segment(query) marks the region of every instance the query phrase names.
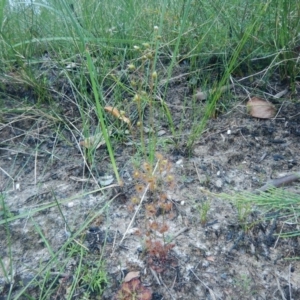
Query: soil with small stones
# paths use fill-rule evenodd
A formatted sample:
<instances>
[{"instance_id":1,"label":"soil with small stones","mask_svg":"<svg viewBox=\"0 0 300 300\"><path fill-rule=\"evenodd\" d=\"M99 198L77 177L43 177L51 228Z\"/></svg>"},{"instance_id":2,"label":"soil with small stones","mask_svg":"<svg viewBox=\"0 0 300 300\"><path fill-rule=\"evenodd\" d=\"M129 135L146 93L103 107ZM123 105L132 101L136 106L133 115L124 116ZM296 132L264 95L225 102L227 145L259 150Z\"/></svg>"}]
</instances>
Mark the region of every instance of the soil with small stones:
<instances>
[{"instance_id":1,"label":"soil with small stones","mask_svg":"<svg viewBox=\"0 0 300 300\"><path fill-rule=\"evenodd\" d=\"M161 135L158 139L158 150L168 162L168 168L156 177L163 181L156 191L147 193L140 208L132 203L132 197L143 198L137 189L138 181L133 177L136 170L136 147L125 138L114 145L118 169L124 184L120 189L116 181L104 183L105 175L114 175L105 146L101 146L95 153L93 164L89 166L83 160L83 150L79 145L82 127L80 115L71 94L56 100L64 122L50 112L53 106L36 108L30 107L21 111L8 96L1 96L6 106L15 110L1 115L0 166L0 186L2 200L0 213L0 254L1 258L0 279L0 298L5 300L8 294L13 299L26 289L20 299L38 298L48 290L48 299L67 299L79 265L92 269L100 258L104 260L108 279L101 299L117 299L126 273L139 270L139 299L146 299L146 291L151 291L153 299L300 299L300 262L292 258L300 257L300 237L279 238L277 233L299 231L298 219L288 223L275 212L266 220L260 218L261 212L253 208L246 221L253 225L247 231L240 220L236 205L208 193L251 191L260 187L271 178L276 178L292 172L299 172L300 110L299 95L285 94L285 100L272 99L270 94L274 95L287 87L276 83L275 79L262 87L252 82L243 83L252 93L269 95L269 99L276 107L278 113L274 119L261 120L250 117L246 111L244 89L237 87L230 92L236 106L224 111L221 104L216 118L210 119L202 136L197 140L190 155L186 155L186 140L194 117L192 93L188 84L190 78L183 76L177 81L171 81L166 101L181 137L176 148L172 142L171 134L163 123L157 124L157 129ZM171 211L165 214L158 211L149 216L149 206L163 194L165 203L172 203ZM72 299L87 299L83 296L88 290L87 283L79 279ZM167 230L164 234L144 228L155 220L159 224L167 224ZM205 220L201 219L201 210L207 202L210 206ZM174 77L185 72L186 66L175 68ZM293 182L288 188L299 194L297 182ZM147 238L153 242L151 252L145 248ZM91 124L97 124L95 114L91 112ZM96 293L90 293L90 299L100 299ZM87 251L82 261L79 254L81 250ZM141 160L140 173L146 173ZM172 180L167 184L164 177L169 175ZM69 253L77 245L78 253ZM206 101L196 104L200 106L206 106Z\"/></svg>"}]
</instances>

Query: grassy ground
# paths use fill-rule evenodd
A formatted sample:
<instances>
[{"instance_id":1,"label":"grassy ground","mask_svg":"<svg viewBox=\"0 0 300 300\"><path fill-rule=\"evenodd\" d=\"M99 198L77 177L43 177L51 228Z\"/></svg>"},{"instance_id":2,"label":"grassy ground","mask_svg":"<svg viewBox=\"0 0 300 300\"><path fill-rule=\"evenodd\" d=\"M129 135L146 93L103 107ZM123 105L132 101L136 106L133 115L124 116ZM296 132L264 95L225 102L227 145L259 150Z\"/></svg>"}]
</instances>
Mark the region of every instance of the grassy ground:
<instances>
[{"instance_id":1,"label":"grassy ground","mask_svg":"<svg viewBox=\"0 0 300 300\"><path fill-rule=\"evenodd\" d=\"M171 0L156 1L112 0L108 1L82 0L73 2L64 0L34 1L29 3L15 2L11 6L8 1L2 0L0 4L0 121L5 123L5 115L12 113L23 115L31 106L32 114L43 115L46 120L54 124L55 131L58 135L61 127L71 128L73 124L67 121L62 112L66 112L57 103L57 98L71 101L77 108L81 126L74 129L86 144L81 154L92 177L98 175L94 168L95 152L101 139L107 147L111 166L119 185L123 183L116 162L115 145L128 137L136 152L135 166L146 160L146 170L150 187L156 162L165 158L154 156L157 150L174 148L185 154L191 154L195 143L203 132L209 119L235 105L229 101L220 104L219 100L225 86L232 83L239 84L233 79L245 77L261 72L265 81L276 73L283 80L288 80L293 91L300 67L296 63L299 52L300 6L293 0L246 1L242 0ZM189 133L186 132L184 115L178 124L165 100L175 77L181 74L175 74L177 66L184 66L189 76L189 88L195 95L199 88L206 90L213 89L204 105L200 105L196 98L190 103L194 112L189 124ZM79 264L67 294L70 300L74 295L78 284L86 287L86 300L92 294L101 294L106 284L105 262L101 257L91 266L82 263L86 255L86 249L71 241L65 243L61 251L67 250L71 258L75 253L80 257ZM54 254L45 236L37 224L36 231L47 247L52 257L48 265L34 277L43 293L39 294L39 299L48 299L54 289L47 279L54 264L58 265L59 252ZM9 239L9 223L21 217L14 217L6 208L4 192L10 186L4 186L0 205L2 209L0 225L5 227ZM157 131L162 123L170 135L167 146L158 141ZM8 283L13 269L12 263L8 269L0 258L0 265ZM94 219L90 218L73 236L75 240ZM200 219L204 222L209 206L202 206ZM134 299L121 294L130 287L123 286L118 299ZM14 299L25 297L26 284ZM148 299L147 289L140 290L143 299ZM13 293L12 286L6 286L8 297ZM37 280L41 273L45 281ZM147 138L145 134L145 124L147 124ZM7 97L11 102L11 106L7 104ZM63 271L65 266L58 266ZM170 173L169 182L173 180Z\"/></svg>"},{"instance_id":2,"label":"grassy ground","mask_svg":"<svg viewBox=\"0 0 300 300\"><path fill-rule=\"evenodd\" d=\"M157 96L160 81L164 80L165 84L159 91L163 100L167 92L168 81L176 64L188 64L190 73L195 75L190 80L191 88L196 88L201 81L201 88L212 87L217 89L212 95L200 123L193 125L190 137L187 142L187 152L191 151L194 141L201 135L208 117L213 115L220 95L220 87L229 83L230 75L252 74L257 70L265 72L265 79L279 68L282 78L288 77L294 79L298 71L295 66L295 49L298 45L299 9L293 1L268 1L264 3L254 1L250 4L244 1L166 1L154 2L112 1L101 3L84 1L73 4L66 1L55 1L47 3L17 4L10 6L3 0L1 10L1 55L3 82L14 82L35 93L39 104L51 100L53 92L60 93L51 87L55 78L48 79L46 74L36 74L33 69L49 54L54 67L62 68L60 75L67 77L76 94L78 104L87 103L92 106L98 103L96 112L101 113L101 106L110 104L127 112L126 99L134 98L134 94L145 93L141 100L145 105ZM113 103L102 94L110 87L114 96ZM168 118L170 128L175 136L173 118L164 111ZM137 80L128 79L129 65ZM81 70L74 75L69 70L77 66ZM91 84L94 96L89 91ZM166 70L162 73L161 64ZM95 95L96 88L99 94Z\"/></svg>"}]
</instances>

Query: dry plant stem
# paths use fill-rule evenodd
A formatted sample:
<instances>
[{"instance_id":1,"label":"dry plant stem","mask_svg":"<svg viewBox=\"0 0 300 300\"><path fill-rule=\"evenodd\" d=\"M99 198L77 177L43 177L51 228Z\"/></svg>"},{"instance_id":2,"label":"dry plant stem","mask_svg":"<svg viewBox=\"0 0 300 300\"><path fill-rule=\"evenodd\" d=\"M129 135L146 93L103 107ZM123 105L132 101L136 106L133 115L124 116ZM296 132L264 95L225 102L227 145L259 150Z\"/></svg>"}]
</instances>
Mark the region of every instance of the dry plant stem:
<instances>
[{"instance_id":1,"label":"dry plant stem","mask_svg":"<svg viewBox=\"0 0 300 300\"><path fill-rule=\"evenodd\" d=\"M37 183L37 150L35 156L34 172L34 185L38 184Z\"/></svg>"},{"instance_id":2,"label":"dry plant stem","mask_svg":"<svg viewBox=\"0 0 300 300\"><path fill-rule=\"evenodd\" d=\"M279 290L281 294L282 300L287 300L282 289L280 285L280 282L279 282L277 274L275 274L277 284L278 288L278 290Z\"/></svg>"},{"instance_id":3,"label":"dry plant stem","mask_svg":"<svg viewBox=\"0 0 300 300\"><path fill-rule=\"evenodd\" d=\"M199 171L195 163L196 162L193 163L196 171L199 182L201 184L200 176Z\"/></svg>"},{"instance_id":4,"label":"dry plant stem","mask_svg":"<svg viewBox=\"0 0 300 300\"><path fill-rule=\"evenodd\" d=\"M148 184L142 196L139 204L128 226L118 246L120 246L124 240L134 221L136 216L140 209L147 193L150 186L150 184ZM159 162L159 160L158 160L152 173L152 175L154 175L158 166ZM112 252L112 256L114 253L115 248Z\"/></svg>"},{"instance_id":5,"label":"dry plant stem","mask_svg":"<svg viewBox=\"0 0 300 300\"><path fill-rule=\"evenodd\" d=\"M215 91L216 91L215 87L214 89L211 89L205 92L199 91L196 93L196 99L200 101L206 100L209 96L211 94ZM234 87L234 84L229 84L231 85L222 86L220 89L220 90L222 93Z\"/></svg>"},{"instance_id":6,"label":"dry plant stem","mask_svg":"<svg viewBox=\"0 0 300 300\"><path fill-rule=\"evenodd\" d=\"M212 299L215 300L216 300L215 294L213 292L208 286L209 285L207 285L202 281L200 279L194 272L192 269L190 270L193 274L200 282L201 283L202 283L205 288L208 289L209 292ZM221 299L220 297L219 299Z\"/></svg>"},{"instance_id":7,"label":"dry plant stem","mask_svg":"<svg viewBox=\"0 0 300 300\"><path fill-rule=\"evenodd\" d=\"M149 268L152 274L156 281L157 281L158 285L161 285L161 283L159 279L155 270L153 270L150 266Z\"/></svg>"},{"instance_id":8,"label":"dry plant stem","mask_svg":"<svg viewBox=\"0 0 300 300\"><path fill-rule=\"evenodd\" d=\"M300 179L300 172L296 172L291 174L290 174L280 178L273 179L269 181L263 186L256 191L259 192L264 192L270 189L275 187L276 188L284 186L289 184L292 182Z\"/></svg>"},{"instance_id":9,"label":"dry plant stem","mask_svg":"<svg viewBox=\"0 0 300 300\"><path fill-rule=\"evenodd\" d=\"M71 133L73 137L77 144L77 146L83 159L84 163L85 167L86 166L90 173L92 178L93 178L94 182L99 189L101 188L98 182L91 171L91 170L87 162L83 152L82 151L82 150L79 143L78 143L76 138L73 132L67 124L67 127ZM71 124L75 129L77 129L72 123ZM84 179L84 176L83 177Z\"/></svg>"},{"instance_id":10,"label":"dry plant stem","mask_svg":"<svg viewBox=\"0 0 300 300\"><path fill-rule=\"evenodd\" d=\"M177 299L175 298L174 298L170 290L167 286L163 281L161 275L162 274L158 274L159 278L163 285L166 289L173 300Z\"/></svg>"},{"instance_id":11,"label":"dry plant stem","mask_svg":"<svg viewBox=\"0 0 300 300\"><path fill-rule=\"evenodd\" d=\"M174 235L170 240L170 241L167 242L170 243L174 240L180 235L186 231L190 229L191 228L185 227L183 228L176 233Z\"/></svg>"},{"instance_id":12,"label":"dry plant stem","mask_svg":"<svg viewBox=\"0 0 300 300\"><path fill-rule=\"evenodd\" d=\"M284 226L284 223L281 227L280 231L277 238L275 243L273 247L275 249L276 249L278 242L281 236L282 231Z\"/></svg>"},{"instance_id":13,"label":"dry plant stem","mask_svg":"<svg viewBox=\"0 0 300 300\"><path fill-rule=\"evenodd\" d=\"M288 280L289 292L289 298L292 299L293 299L292 296L292 291L290 279L291 279L291 267L292 267L290 263L289 268Z\"/></svg>"}]
</instances>

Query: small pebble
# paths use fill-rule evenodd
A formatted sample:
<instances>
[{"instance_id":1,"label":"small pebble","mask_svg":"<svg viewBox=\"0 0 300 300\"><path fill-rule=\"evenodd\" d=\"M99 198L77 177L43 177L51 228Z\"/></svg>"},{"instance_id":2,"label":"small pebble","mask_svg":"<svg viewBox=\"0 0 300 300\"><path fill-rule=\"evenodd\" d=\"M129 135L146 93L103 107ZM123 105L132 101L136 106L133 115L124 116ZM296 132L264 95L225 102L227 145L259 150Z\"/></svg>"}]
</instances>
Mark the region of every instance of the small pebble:
<instances>
[{"instance_id":1,"label":"small pebble","mask_svg":"<svg viewBox=\"0 0 300 300\"><path fill-rule=\"evenodd\" d=\"M215 183L215 185L217 188L221 188L223 185L223 181L221 179L217 179Z\"/></svg>"}]
</instances>

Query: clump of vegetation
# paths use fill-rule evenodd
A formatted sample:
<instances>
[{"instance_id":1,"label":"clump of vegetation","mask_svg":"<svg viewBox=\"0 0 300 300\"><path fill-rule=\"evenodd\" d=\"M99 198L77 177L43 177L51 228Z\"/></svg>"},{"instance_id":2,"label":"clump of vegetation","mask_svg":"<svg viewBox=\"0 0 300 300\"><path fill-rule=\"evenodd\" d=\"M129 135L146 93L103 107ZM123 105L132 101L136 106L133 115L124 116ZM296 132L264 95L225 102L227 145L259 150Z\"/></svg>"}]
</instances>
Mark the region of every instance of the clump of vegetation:
<instances>
[{"instance_id":1,"label":"clump of vegetation","mask_svg":"<svg viewBox=\"0 0 300 300\"><path fill-rule=\"evenodd\" d=\"M198 210L200 215L200 221L202 225L205 225L207 222L207 215L210 208L210 203L208 200L206 201L202 204L198 206L197 207Z\"/></svg>"},{"instance_id":2,"label":"clump of vegetation","mask_svg":"<svg viewBox=\"0 0 300 300\"><path fill-rule=\"evenodd\" d=\"M92 294L97 294L101 295L103 292L105 288L108 283L107 273L105 269L105 266L102 265L104 264L100 262L98 267L89 267L84 270L82 278L82 284L87 287L87 291L91 293Z\"/></svg>"},{"instance_id":3,"label":"clump of vegetation","mask_svg":"<svg viewBox=\"0 0 300 300\"><path fill-rule=\"evenodd\" d=\"M115 298L115 300L151 300L152 298L152 293L150 289L144 286L141 282L139 278L135 278L127 282L123 282Z\"/></svg>"},{"instance_id":4,"label":"clump of vegetation","mask_svg":"<svg viewBox=\"0 0 300 300\"><path fill-rule=\"evenodd\" d=\"M147 239L145 243L145 249L147 256L147 265L158 273L160 273L164 271L167 267L170 267L171 263L175 261L173 259L170 255L170 250L176 245L172 244L163 242L163 241Z\"/></svg>"},{"instance_id":5,"label":"clump of vegetation","mask_svg":"<svg viewBox=\"0 0 300 300\"><path fill-rule=\"evenodd\" d=\"M129 206L130 211L140 209L142 202L145 198L145 194L148 193L145 205L145 218L143 224L140 226L138 234L145 239L144 246L144 253L147 257L147 262L150 267L160 272L167 266L170 261L169 252L175 245L168 243L166 234L169 230L169 227L167 223L168 218L173 217L172 208L173 210L173 203L167 198L167 190L173 187L175 182L171 163L160 154L156 153L157 162L154 169L150 163L144 163L141 169L136 169L134 172L136 195L132 197Z\"/></svg>"}]
</instances>

